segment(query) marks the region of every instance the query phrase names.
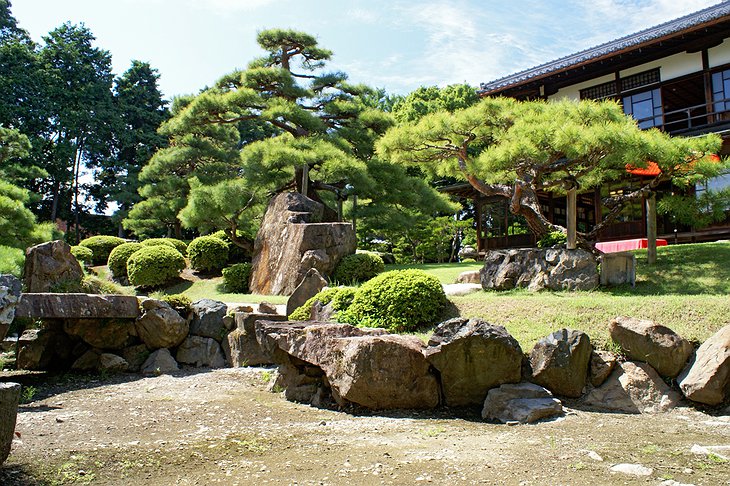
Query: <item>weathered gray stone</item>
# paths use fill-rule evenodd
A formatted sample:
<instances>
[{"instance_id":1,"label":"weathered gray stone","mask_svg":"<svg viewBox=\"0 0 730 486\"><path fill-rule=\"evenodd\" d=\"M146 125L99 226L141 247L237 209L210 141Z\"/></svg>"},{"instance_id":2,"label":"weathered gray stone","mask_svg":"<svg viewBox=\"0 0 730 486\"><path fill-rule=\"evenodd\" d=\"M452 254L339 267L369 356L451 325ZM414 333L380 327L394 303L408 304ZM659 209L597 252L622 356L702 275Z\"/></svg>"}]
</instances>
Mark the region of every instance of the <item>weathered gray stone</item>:
<instances>
[{"instance_id":1,"label":"weathered gray stone","mask_svg":"<svg viewBox=\"0 0 730 486\"><path fill-rule=\"evenodd\" d=\"M2 465L7 458L9 454L14 436L17 414L19 400L21 392L21 386L16 383L0 383L0 465Z\"/></svg>"},{"instance_id":2,"label":"weathered gray stone","mask_svg":"<svg viewBox=\"0 0 730 486\"><path fill-rule=\"evenodd\" d=\"M273 315L277 315L278 311L276 305L268 302L263 301L258 304L258 313L262 314Z\"/></svg>"},{"instance_id":3,"label":"weathered gray stone","mask_svg":"<svg viewBox=\"0 0 730 486\"><path fill-rule=\"evenodd\" d=\"M16 307L21 294L21 281L12 275L0 275L0 342L4 339L16 313Z\"/></svg>"},{"instance_id":4,"label":"weathered gray stone","mask_svg":"<svg viewBox=\"0 0 730 486\"><path fill-rule=\"evenodd\" d=\"M586 250L543 249L525 249L493 250L486 253L484 266L480 272L482 288L489 290L507 290L515 288L526 288L533 291L546 289L555 290L592 290L598 286L599 280L596 258Z\"/></svg>"},{"instance_id":5,"label":"weathered gray stone","mask_svg":"<svg viewBox=\"0 0 730 486\"><path fill-rule=\"evenodd\" d=\"M99 371L114 373L119 373L124 372L128 370L129 365L125 359L117 355L109 353L103 353L100 355L99 366Z\"/></svg>"},{"instance_id":6,"label":"weathered gray stone","mask_svg":"<svg viewBox=\"0 0 730 486\"><path fill-rule=\"evenodd\" d=\"M466 283L479 284L481 283L480 272L479 270L474 270L470 271L466 271L459 274L456 280L456 283Z\"/></svg>"},{"instance_id":7,"label":"weathered gray stone","mask_svg":"<svg viewBox=\"0 0 730 486\"><path fill-rule=\"evenodd\" d=\"M227 306L225 303L209 299L202 299L192 304L193 314L193 318L190 324L190 335L213 338L219 342L226 337L227 331L224 321L227 311Z\"/></svg>"},{"instance_id":8,"label":"weathered gray stone","mask_svg":"<svg viewBox=\"0 0 730 486\"><path fill-rule=\"evenodd\" d=\"M91 346L102 349L119 350L130 345L135 341L137 334L135 327L134 321L130 319L66 319L63 326L64 332L70 336L74 336L79 338Z\"/></svg>"},{"instance_id":9,"label":"weathered gray stone","mask_svg":"<svg viewBox=\"0 0 730 486\"><path fill-rule=\"evenodd\" d=\"M228 334L227 338L222 344L227 363L234 367L249 366L255 366L275 363L274 362L273 356L269 353L263 351L256 338L255 324L257 320L262 319L273 321L286 321L286 317L282 315L266 314L247 312L237 312L233 315L236 328Z\"/></svg>"},{"instance_id":10,"label":"weathered gray stone","mask_svg":"<svg viewBox=\"0 0 730 486\"><path fill-rule=\"evenodd\" d=\"M26 254L24 270L24 285L27 292L51 292L57 285L79 285L83 278L83 271L80 265L70 251L70 246L62 240L56 240L31 247L26 250Z\"/></svg>"},{"instance_id":11,"label":"weathered gray stone","mask_svg":"<svg viewBox=\"0 0 730 486\"><path fill-rule=\"evenodd\" d=\"M442 391L446 404L450 406L479 405L483 403L488 390L504 383L515 383L521 380L522 351L517 341L501 326L493 325L479 318L455 318L438 324L424 351L425 358L440 372Z\"/></svg>"},{"instance_id":12,"label":"weathered gray stone","mask_svg":"<svg viewBox=\"0 0 730 486\"><path fill-rule=\"evenodd\" d=\"M562 414L562 405L560 401L554 398L548 390L536 384L524 383L504 384L496 388L492 388L487 394L482 411L482 418L489 420L495 420L505 423L513 422L526 423L531 423L541 419Z\"/></svg>"},{"instance_id":13,"label":"weathered gray stone","mask_svg":"<svg viewBox=\"0 0 730 486\"><path fill-rule=\"evenodd\" d=\"M173 308L164 302L152 299L148 299L142 302L142 314L137 320L135 324L136 331L143 343L150 349L169 348L176 347L187 337L189 330L188 322Z\"/></svg>"},{"instance_id":14,"label":"weathered gray stone","mask_svg":"<svg viewBox=\"0 0 730 486\"><path fill-rule=\"evenodd\" d=\"M326 276L330 275L343 256L354 253L356 248L356 239L351 223L321 223L324 206L298 193L290 193L277 194L270 202L254 244L253 266L250 287L252 293L275 295L290 295L310 268L316 268L320 274Z\"/></svg>"},{"instance_id":15,"label":"weathered gray stone","mask_svg":"<svg viewBox=\"0 0 730 486\"><path fill-rule=\"evenodd\" d=\"M601 256L600 275L600 282L601 286L613 286L625 284L635 285L636 257L633 253L627 252L620 252L616 253L607 253Z\"/></svg>"},{"instance_id":16,"label":"weathered gray stone","mask_svg":"<svg viewBox=\"0 0 730 486\"><path fill-rule=\"evenodd\" d=\"M290 315L295 310L301 306L307 301L318 293L327 286L327 282L315 268L308 269L309 270L288 299L286 307L286 316Z\"/></svg>"},{"instance_id":17,"label":"weathered gray stone","mask_svg":"<svg viewBox=\"0 0 730 486\"><path fill-rule=\"evenodd\" d=\"M43 318L50 319L114 319L127 318L134 319L139 316L139 304L136 296L59 293L23 293L16 308L16 316L19 317L39 319Z\"/></svg>"},{"instance_id":18,"label":"weathered gray stone","mask_svg":"<svg viewBox=\"0 0 730 486\"><path fill-rule=\"evenodd\" d=\"M142 365L141 372L146 375L156 375L172 373L179 370L178 364L172 356L167 348L163 348L152 352Z\"/></svg>"},{"instance_id":19,"label":"weathered gray stone","mask_svg":"<svg viewBox=\"0 0 730 486\"><path fill-rule=\"evenodd\" d=\"M17 369L36 370L46 370L50 371L66 369L73 359L72 352L74 345L65 333L51 329L25 330L19 339L18 346L19 350L16 363Z\"/></svg>"},{"instance_id":20,"label":"weathered gray stone","mask_svg":"<svg viewBox=\"0 0 730 486\"><path fill-rule=\"evenodd\" d=\"M678 383L683 394L688 398L693 401L710 405L718 405L730 396L730 324L721 329L702 344L698 349L693 360L687 365L678 378Z\"/></svg>"},{"instance_id":21,"label":"weathered gray stone","mask_svg":"<svg viewBox=\"0 0 730 486\"><path fill-rule=\"evenodd\" d=\"M593 387L597 387L604 383L606 379L610 376L617 362L616 356L612 353L607 351L597 351L593 350L591 354L590 369L590 381Z\"/></svg>"},{"instance_id":22,"label":"weathered gray stone","mask_svg":"<svg viewBox=\"0 0 730 486\"><path fill-rule=\"evenodd\" d=\"M656 413L668 411L675 407L680 397L678 393L671 389L648 363L627 361L619 364L603 385L590 391L582 399L584 404L601 410L625 413Z\"/></svg>"},{"instance_id":23,"label":"weathered gray stone","mask_svg":"<svg viewBox=\"0 0 730 486\"><path fill-rule=\"evenodd\" d=\"M177 350L176 359L178 363L192 365L198 367L220 368L225 366L225 358L221 347L215 339L199 336L190 336L183 341Z\"/></svg>"},{"instance_id":24,"label":"weathered gray stone","mask_svg":"<svg viewBox=\"0 0 730 486\"><path fill-rule=\"evenodd\" d=\"M532 381L547 388L556 395L570 397L579 397L582 393L586 383L592 347L588 336L580 331L561 329L538 341L530 354L530 364L532 371Z\"/></svg>"},{"instance_id":25,"label":"weathered gray stone","mask_svg":"<svg viewBox=\"0 0 730 486\"><path fill-rule=\"evenodd\" d=\"M128 364L128 371L133 372L139 372L142 366L149 356L151 352L145 344L139 344L132 346L123 349L121 355Z\"/></svg>"},{"instance_id":26,"label":"weathered gray stone","mask_svg":"<svg viewBox=\"0 0 730 486\"><path fill-rule=\"evenodd\" d=\"M647 362L662 376L672 378L676 377L684 367L693 351L692 344L667 327L656 324L649 320L644 320L627 317L617 317L609 325L609 330L612 340L620 346L624 353L629 359Z\"/></svg>"}]
</instances>

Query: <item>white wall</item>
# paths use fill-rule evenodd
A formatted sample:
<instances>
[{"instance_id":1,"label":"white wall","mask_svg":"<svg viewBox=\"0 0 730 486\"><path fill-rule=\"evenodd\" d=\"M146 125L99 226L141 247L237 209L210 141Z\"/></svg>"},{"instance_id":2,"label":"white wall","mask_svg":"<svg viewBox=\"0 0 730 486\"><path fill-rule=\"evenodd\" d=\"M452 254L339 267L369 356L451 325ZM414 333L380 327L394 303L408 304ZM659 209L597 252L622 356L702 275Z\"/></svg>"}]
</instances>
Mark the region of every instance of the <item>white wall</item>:
<instances>
[{"instance_id":1,"label":"white wall","mask_svg":"<svg viewBox=\"0 0 730 486\"><path fill-rule=\"evenodd\" d=\"M719 66L730 63L730 39L726 39L723 43L718 46L708 49L709 64L711 68L714 67Z\"/></svg>"},{"instance_id":2,"label":"white wall","mask_svg":"<svg viewBox=\"0 0 730 486\"><path fill-rule=\"evenodd\" d=\"M610 74L608 75L597 78L581 83L565 87L561 89L556 93L548 97L549 100L557 100L566 98L569 99L580 100L580 90L586 88L601 84L615 80L615 75Z\"/></svg>"},{"instance_id":3,"label":"white wall","mask_svg":"<svg viewBox=\"0 0 730 486\"><path fill-rule=\"evenodd\" d=\"M702 62L701 53L697 52L692 54L684 53L677 54L655 61L630 68L620 72L621 78L659 67L660 69L660 78L662 82L689 74L702 71Z\"/></svg>"}]
</instances>

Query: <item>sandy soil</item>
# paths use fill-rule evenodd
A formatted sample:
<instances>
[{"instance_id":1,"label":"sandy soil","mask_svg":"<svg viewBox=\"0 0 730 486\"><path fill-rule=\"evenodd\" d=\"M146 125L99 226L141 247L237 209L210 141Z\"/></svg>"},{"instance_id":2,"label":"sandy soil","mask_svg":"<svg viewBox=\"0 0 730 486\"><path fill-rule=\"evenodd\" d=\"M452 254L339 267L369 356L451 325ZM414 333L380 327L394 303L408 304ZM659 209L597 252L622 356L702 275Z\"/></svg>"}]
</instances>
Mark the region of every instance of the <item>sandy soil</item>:
<instances>
[{"instance_id":1,"label":"sandy soil","mask_svg":"<svg viewBox=\"0 0 730 486\"><path fill-rule=\"evenodd\" d=\"M273 370L239 368L210 371L183 371L176 375L145 378L132 374L102 379L67 375L50 384L38 384L33 401L21 406L16 430L20 435L7 462L0 469L0 485L66 484L163 485L254 484L339 485L398 484L504 484L527 485L680 484L711 485L730 484L730 463L718 456L692 453L692 446L730 445L730 417L727 412L703 413L692 408L679 408L669 414L642 416L598 413L571 408L563 419L518 427L481 422L478 410L440 410L435 412L357 413L319 409L286 401L280 394L268 392L266 383ZM652 469L652 475L643 477L610 471L618 463L637 463Z\"/></svg>"}]
</instances>

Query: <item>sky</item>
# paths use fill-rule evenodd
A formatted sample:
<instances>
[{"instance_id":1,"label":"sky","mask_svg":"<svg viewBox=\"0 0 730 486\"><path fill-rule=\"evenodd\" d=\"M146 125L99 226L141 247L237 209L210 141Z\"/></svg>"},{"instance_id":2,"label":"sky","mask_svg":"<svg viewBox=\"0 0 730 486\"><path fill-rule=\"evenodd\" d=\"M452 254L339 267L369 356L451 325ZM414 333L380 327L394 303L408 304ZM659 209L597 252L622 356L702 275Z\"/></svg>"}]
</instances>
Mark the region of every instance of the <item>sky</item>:
<instances>
[{"instance_id":1,"label":"sky","mask_svg":"<svg viewBox=\"0 0 730 486\"><path fill-rule=\"evenodd\" d=\"M65 22L84 23L97 38L96 46L112 52L114 74L122 74L134 59L149 62L161 75L160 86L166 98L197 92L233 70L243 68L253 59L263 54L255 40L257 32L270 28L296 29L314 35L322 46L335 52L328 69L347 72L352 82L368 84L394 94L406 94L420 86L445 85L465 82L475 86L658 24L715 4L719 0L545 0L541 1L413 0L24 0L12 0L12 12L19 23L38 43L50 31Z\"/></svg>"}]
</instances>

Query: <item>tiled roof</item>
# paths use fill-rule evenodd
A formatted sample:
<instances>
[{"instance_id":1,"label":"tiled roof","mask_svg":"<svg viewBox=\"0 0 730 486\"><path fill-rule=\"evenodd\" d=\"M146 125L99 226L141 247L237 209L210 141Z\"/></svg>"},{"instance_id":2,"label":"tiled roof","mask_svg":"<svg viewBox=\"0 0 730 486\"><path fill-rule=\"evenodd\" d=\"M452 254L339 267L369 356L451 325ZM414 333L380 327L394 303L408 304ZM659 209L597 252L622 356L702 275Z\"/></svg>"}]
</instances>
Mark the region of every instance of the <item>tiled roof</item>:
<instances>
[{"instance_id":1,"label":"tiled roof","mask_svg":"<svg viewBox=\"0 0 730 486\"><path fill-rule=\"evenodd\" d=\"M619 51L639 45L716 20L730 15L730 1L725 1L721 3L682 17L641 31L555 60L490 82L480 84L480 92L491 92L498 89L508 87L541 76L546 75L569 68L575 65L606 56Z\"/></svg>"}]
</instances>

